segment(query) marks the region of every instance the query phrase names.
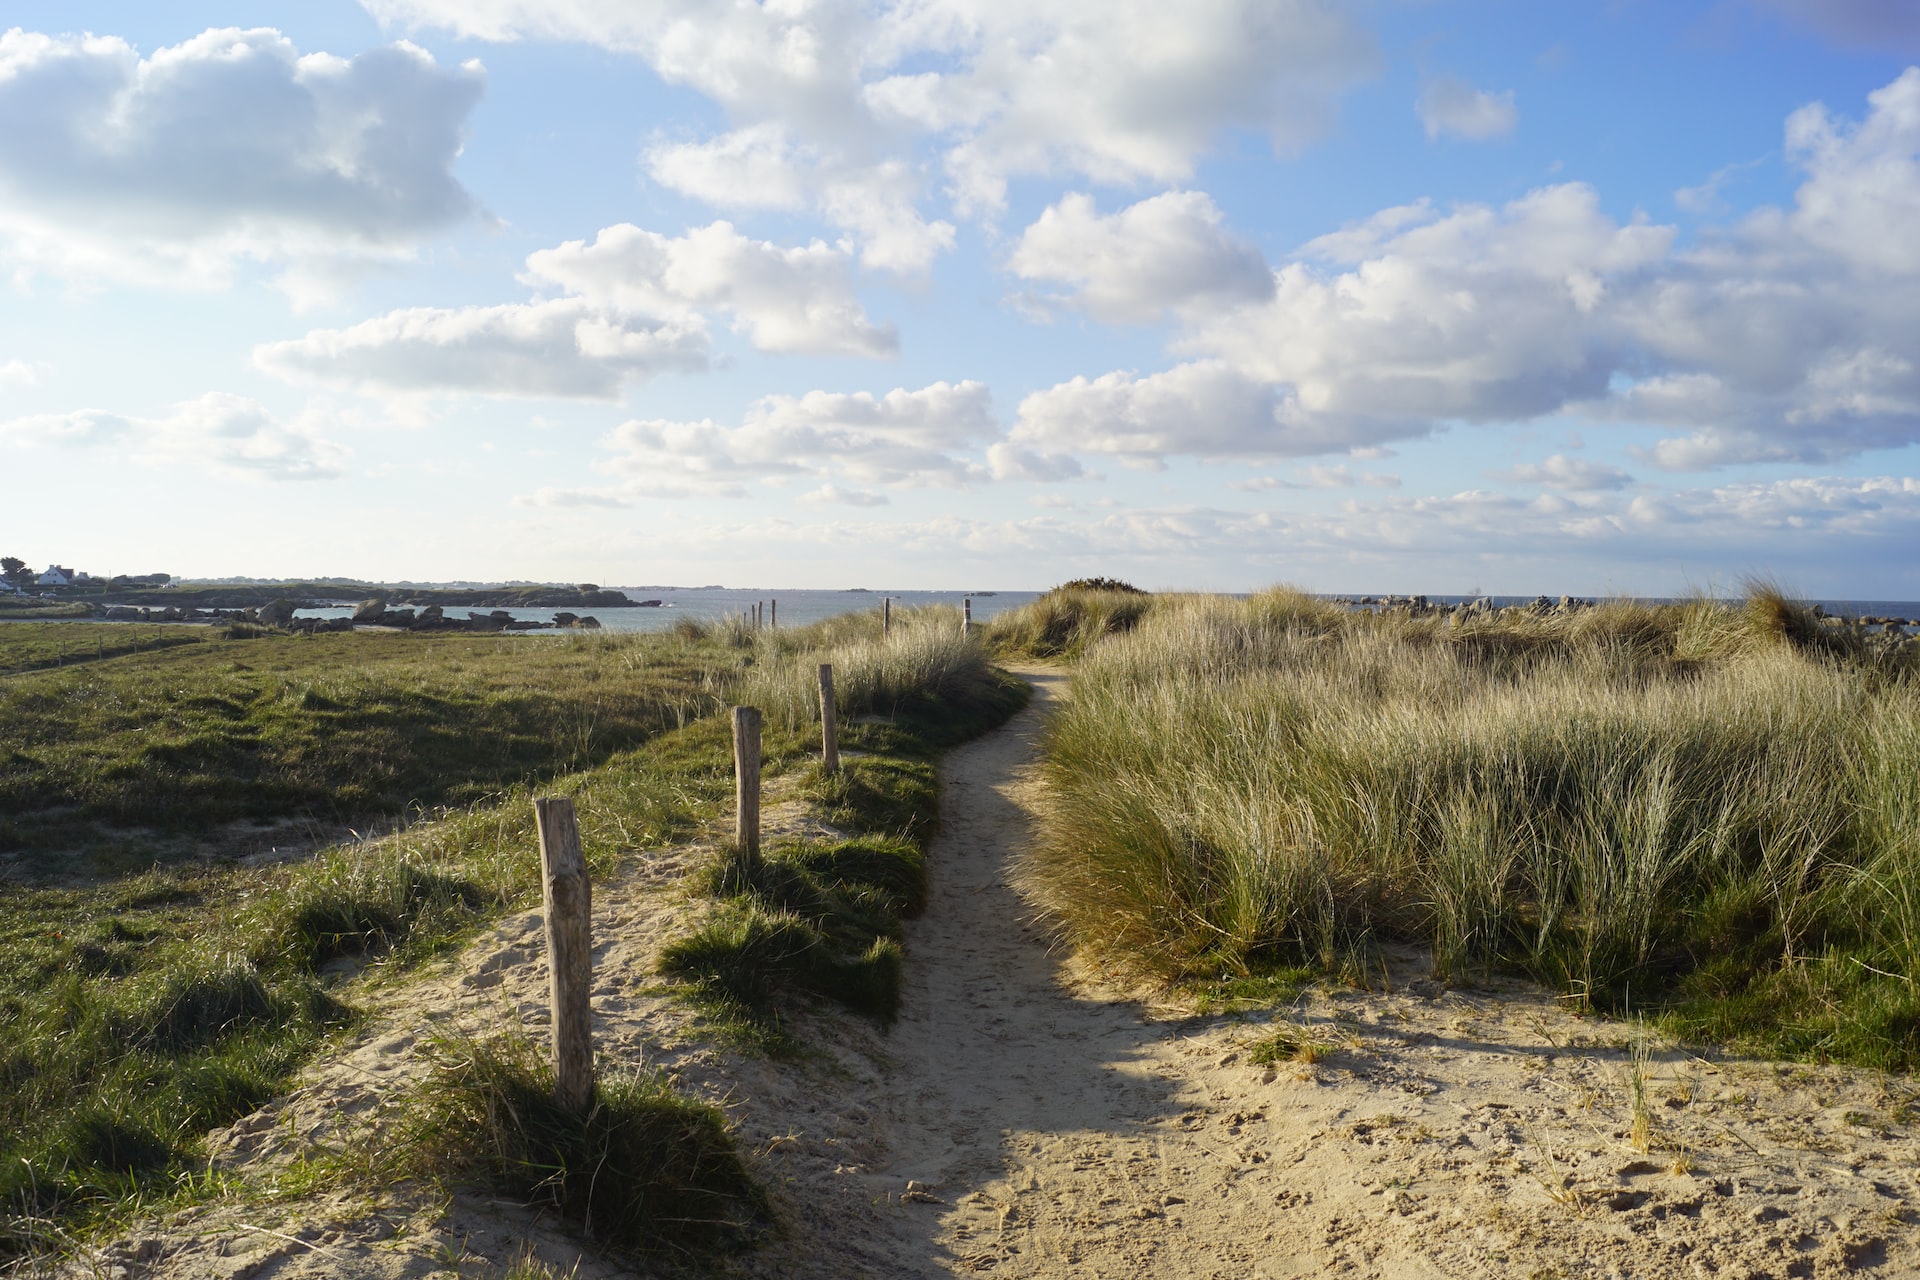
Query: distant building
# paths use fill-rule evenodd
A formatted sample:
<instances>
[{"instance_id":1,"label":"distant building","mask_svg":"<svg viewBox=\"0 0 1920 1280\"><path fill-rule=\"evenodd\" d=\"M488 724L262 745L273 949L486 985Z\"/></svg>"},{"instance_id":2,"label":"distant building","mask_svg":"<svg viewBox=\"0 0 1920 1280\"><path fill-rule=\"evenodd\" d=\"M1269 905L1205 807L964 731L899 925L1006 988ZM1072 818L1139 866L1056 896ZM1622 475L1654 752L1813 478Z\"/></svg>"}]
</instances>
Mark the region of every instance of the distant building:
<instances>
[{"instance_id":1,"label":"distant building","mask_svg":"<svg viewBox=\"0 0 1920 1280\"><path fill-rule=\"evenodd\" d=\"M70 586L76 581L78 576L74 570L54 564L36 578L36 586Z\"/></svg>"}]
</instances>

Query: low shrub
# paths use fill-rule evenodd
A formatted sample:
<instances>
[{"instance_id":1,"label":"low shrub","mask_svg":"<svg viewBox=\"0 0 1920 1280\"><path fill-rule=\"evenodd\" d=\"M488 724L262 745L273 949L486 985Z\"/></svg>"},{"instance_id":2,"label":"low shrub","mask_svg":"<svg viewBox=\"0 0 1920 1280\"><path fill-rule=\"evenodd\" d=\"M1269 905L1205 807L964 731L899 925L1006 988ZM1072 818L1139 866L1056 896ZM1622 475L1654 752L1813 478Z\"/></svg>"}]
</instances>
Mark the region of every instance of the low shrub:
<instances>
[{"instance_id":1,"label":"low shrub","mask_svg":"<svg viewBox=\"0 0 1920 1280\"><path fill-rule=\"evenodd\" d=\"M1454 615L1359 615L1297 593L1162 602L1132 631L1089 648L1046 741L1049 792L1042 839L1021 874L1073 942L1144 974L1180 983L1306 962L1334 970L1376 940L1424 943L1441 974L1462 979L1495 967L1521 970L1602 1008L1664 1008L1701 1033L1736 1034L1784 1052L1888 1065L1920 1063L1920 799L1920 689L1914 641L1866 641L1763 587L1736 605L1607 603L1598 608Z\"/></svg>"}]
</instances>

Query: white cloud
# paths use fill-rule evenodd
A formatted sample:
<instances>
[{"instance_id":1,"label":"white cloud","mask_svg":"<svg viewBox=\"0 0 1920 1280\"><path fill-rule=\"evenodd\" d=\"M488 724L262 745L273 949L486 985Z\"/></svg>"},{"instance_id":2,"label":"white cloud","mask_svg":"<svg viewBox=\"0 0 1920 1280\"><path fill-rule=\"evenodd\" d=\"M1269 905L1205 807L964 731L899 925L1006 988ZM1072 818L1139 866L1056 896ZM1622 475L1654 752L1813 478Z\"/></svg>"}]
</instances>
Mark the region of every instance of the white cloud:
<instances>
[{"instance_id":1,"label":"white cloud","mask_svg":"<svg viewBox=\"0 0 1920 1280\"><path fill-rule=\"evenodd\" d=\"M132 45L113 37L50 36L13 29L0 39L0 221L0 240L18 270L72 277L120 278L180 287L218 287L241 258L303 262L320 256L390 254L477 211L452 171L469 113L481 94L485 75L477 64L445 69L417 47L401 43L347 58L300 53L273 29L217 29L141 58Z\"/></svg>"},{"instance_id":2,"label":"white cloud","mask_svg":"<svg viewBox=\"0 0 1920 1280\"><path fill-rule=\"evenodd\" d=\"M1563 454L1555 454L1539 463L1524 463L1503 471L1493 473L1495 478L1517 483L1532 484L1574 491L1619 490L1634 482L1630 474L1616 467L1568 457Z\"/></svg>"},{"instance_id":3,"label":"white cloud","mask_svg":"<svg viewBox=\"0 0 1920 1280\"><path fill-rule=\"evenodd\" d=\"M723 220L672 238L625 223L601 229L592 244L577 240L529 255L525 280L531 284L555 284L606 311L680 317L691 323L700 311L719 310L732 314L734 325L761 351L823 355L885 356L897 352L898 340L893 328L871 325L851 288L847 253L818 241L793 249L747 238Z\"/></svg>"},{"instance_id":4,"label":"white cloud","mask_svg":"<svg viewBox=\"0 0 1920 1280\"><path fill-rule=\"evenodd\" d=\"M883 494L860 490L852 490L829 484L802 495L799 500L810 505L844 505L869 508L889 505L890 499Z\"/></svg>"},{"instance_id":5,"label":"white cloud","mask_svg":"<svg viewBox=\"0 0 1920 1280\"><path fill-rule=\"evenodd\" d=\"M565 288L566 298L483 307L405 309L340 330L316 330L298 339L258 346L255 366L281 377L402 395L469 394L614 400L628 387L663 373L702 371L711 357L705 314L722 313L760 351L817 355L887 356L897 349L896 333L869 321L851 287L846 252L818 242L792 249L746 238L723 220L672 238L624 223L602 229L591 244L580 239L529 255L524 283Z\"/></svg>"},{"instance_id":6,"label":"white cloud","mask_svg":"<svg viewBox=\"0 0 1920 1280\"><path fill-rule=\"evenodd\" d=\"M1073 173L1099 183L1181 182L1227 129L1257 130L1286 152L1324 133L1339 97L1379 65L1373 40L1331 0L1199 0L1173 8L1150 0L1121 0L1091 8L1075 0L925 0L875 5L708 5L682 0L362 0L383 23L444 29L488 41L530 38L582 40L637 54L667 81L689 86L722 106L733 130L718 139L657 144L646 157L655 179L730 207L817 207L862 241L863 261L891 269L918 270L951 241L952 227L918 212L926 187L914 158L922 144L938 152L956 206L962 213L998 211L1011 177Z\"/></svg>"},{"instance_id":7,"label":"white cloud","mask_svg":"<svg viewBox=\"0 0 1920 1280\"><path fill-rule=\"evenodd\" d=\"M1766 208L1679 251L1674 227L1611 218L1585 184L1549 186L1500 207L1466 205L1441 213L1425 202L1393 208L1310 242L1276 270L1269 300L1185 311L1172 351L1190 362L1145 377L1126 372L1073 380L1027 398L1013 439L1057 452L1106 453L1149 465L1169 456L1276 457L1371 448L1457 423L1522 422L1561 413L1684 429L1644 455L1656 467L1691 470L1747 462L1825 462L1920 441L1920 245L1904 228L1920 224L1920 68L1871 95L1869 116L1856 124L1808 107L1788 122L1789 154L1806 174L1791 209ZM1539 472L1539 484L1572 479Z\"/></svg>"},{"instance_id":8,"label":"white cloud","mask_svg":"<svg viewBox=\"0 0 1920 1280\"><path fill-rule=\"evenodd\" d=\"M39 380L39 367L35 364L21 360L15 359L0 363L0 387L22 387L35 385Z\"/></svg>"},{"instance_id":9,"label":"white cloud","mask_svg":"<svg viewBox=\"0 0 1920 1280\"><path fill-rule=\"evenodd\" d=\"M1169 309L1207 304L1260 303L1273 295L1273 276L1259 250L1227 231L1221 211L1203 192L1167 192L1108 216L1099 215L1090 196L1071 193L1045 211L1023 234L1009 259L1010 270L1024 279L1072 285L1071 301L1099 319L1123 322L1152 321Z\"/></svg>"},{"instance_id":10,"label":"white cloud","mask_svg":"<svg viewBox=\"0 0 1920 1280\"><path fill-rule=\"evenodd\" d=\"M1313 465L1302 469L1297 480L1288 480L1269 475L1228 482L1228 488L1245 492L1257 492L1277 489L1300 490L1335 490L1361 487L1397 489L1402 485L1401 476L1391 473L1356 471L1345 464L1331 466Z\"/></svg>"},{"instance_id":11,"label":"white cloud","mask_svg":"<svg viewBox=\"0 0 1920 1280\"><path fill-rule=\"evenodd\" d=\"M516 495L511 499L511 505L519 507L568 509L577 508L594 508L617 509L632 506L630 497L616 490L604 489L564 488L545 486L530 494Z\"/></svg>"},{"instance_id":12,"label":"white cloud","mask_svg":"<svg viewBox=\"0 0 1920 1280\"><path fill-rule=\"evenodd\" d=\"M925 181L915 167L899 159L858 162L840 152L797 144L784 123L762 122L700 142L656 143L643 156L651 176L663 185L721 207L737 209L777 209L790 212L813 208L860 243L860 259L866 267L910 275L925 273L939 254L953 248L955 229L950 222L926 219L916 207L925 194Z\"/></svg>"},{"instance_id":13,"label":"white cloud","mask_svg":"<svg viewBox=\"0 0 1920 1280\"><path fill-rule=\"evenodd\" d=\"M713 421L634 420L620 425L604 441L615 456L598 464L603 470L627 477L630 493L698 492L740 497L749 483L818 478L830 494L851 493L847 485L952 486L977 483L990 477L988 468L954 455L953 451L982 445L998 434L988 390L982 383L939 383L913 391L898 388L885 394L811 392L801 396L769 396L755 403L738 426L723 426Z\"/></svg>"},{"instance_id":14,"label":"white cloud","mask_svg":"<svg viewBox=\"0 0 1920 1280\"><path fill-rule=\"evenodd\" d=\"M255 400L223 393L212 393L178 405L164 418L137 418L96 410L28 417L0 423L0 437L18 446L99 448L110 446L146 462L190 464L215 473L283 481L333 478L340 475L348 452L343 446L315 435L312 412L290 422L282 421Z\"/></svg>"},{"instance_id":15,"label":"white cloud","mask_svg":"<svg viewBox=\"0 0 1920 1280\"><path fill-rule=\"evenodd\" d=\"M255 366L284 379L343 386L371 393L424 394L474 394L616 400L626 384L645 381L663 372L700 370L706 366L709 342L700 320L648 321L612 316L582 299L568 299L532 303L455 309L417 308L393 312L341 330L316 330L299 339L261 345L254 350Z\"/></svg>"},{"instance_id":16,"label":"white cloud","mask_svg":"<svg viewBox=\"0 0 1920 1280\"><path fill-rule=\"evenodd\" d=\"M1485 140L1511 135L1516 128L1518 117L1513 91L1492 92L1475 88L1470 82L1449 75L1434 78L1427 83L1417 103L1417 111L1428 138L1452 137L1470 140Z\"/></svg>"},{"instance_id":17,"label":"white cloud","mask_svg":"<svg viewBox=\"0 0 1920 1280\"><path fill-rule=\"evenodd\" d=\"M1911 232L1920 215L1920 67L1910 67L1892 83L1867 95L1871 109L1866 119L1858 124L1835 119L1821 103L1796 110L1786 122L1788 154L1808 172L1809 178L1796 192L1796 207L1787 222L1798 240L1863 268L1912 274L1920 271L1920 239ZM1761 218L1753 233L1770 239L1771 219Z\"/></svg>"},{"instance_id":18,"label":"white cloud","mask_svg":"<svg viewBox=\"0 0 1920 1280\"><path fill-rule=\"evenodd\" d=\"M1057 482L1082 477L1085 473L1080 463L1069 454L1036 452L1002 440L990 445L986 452L989 469L996 480L1007 481Z\"/></svg>"}]
</instances>

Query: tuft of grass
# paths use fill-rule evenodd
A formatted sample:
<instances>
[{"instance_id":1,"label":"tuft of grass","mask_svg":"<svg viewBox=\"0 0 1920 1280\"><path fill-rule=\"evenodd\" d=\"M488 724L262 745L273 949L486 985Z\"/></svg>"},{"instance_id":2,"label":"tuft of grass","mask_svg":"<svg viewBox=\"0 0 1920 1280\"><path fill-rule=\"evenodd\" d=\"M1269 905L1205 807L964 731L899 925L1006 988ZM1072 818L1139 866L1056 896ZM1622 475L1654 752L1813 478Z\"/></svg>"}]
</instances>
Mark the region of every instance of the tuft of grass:
<instances>
[{"instance_id":1,"label":"tuft of grass","mask_svg":"<svg viewBox=\"0 0 1920 1280\"><path fill-rule=\"evenodd\" d=\"M1620 600L1581 610L1358 614L1285 589L1247 599L1160 597L1133 629L1090 646L1045 743L1050 787L1041 840L1020 875L1070 939L1105 962L1175 983L1216 982L1287 964L1333 970L1374 940L1425 944L1443 976L1518 969L1604 1008L1645 1007L1677 1033L1736 1040L1778 1052L1900 1068L1920 1061L1920 802L1910 780L1920 772L1920 642L1897 637L1867 642L1767 588L1730 607L1701 599L1662 607Z\"/></svg>"},{"instance_id":2,"label":"tuft of grass","mask_svg":"<svg viewBox=\"0 0 1920 1280\"><path fill-rule=\"evenodd\" d=\"M1306 1065L1317 1063L1332 1053L1336 1046L1332 1041L1318 1035L1310 1028L1296 1024L1278 1024L1270 1032L1254 1043L1249 1052L1249 1060L1256 1065L1290 1062Z\"/></svg>"},{"instance_id":3,"label":"tuft of grass","mask_svg":"<svg viewBox=\"0 0 1920 1280\"><path fill-rule=\"evenodd\" d=\"M1162 599L1118 581L1097 578L1076 580L1053 589L1035 601L995 617L986 627L988 642L995 652L1006 656L1047 659L1079 657L1103 637L1128 632L1157 607Z\"/></svg>"},{"instance_id":4,"label":"tuft of grass","mask_svg":"<svg viewBox=\"0 0 1920 1280\"><path fill-rule=\"evenodd\" d=\"M432 1042L433 1065L393 1136L387 1164L393 1175L437 1181L452 1177L557 1212L591 1239L643 1253L700 1254L742 1245L765 1218L764 1200L741 1160L718 1108L680 1094L657 1072L611 1072L603 1063L587 1113L571 1112L555 1104L553 1072L544 1054L525 1036L503 1035L488 1038L442 1038Z\"/></svg>"}]
</instances>

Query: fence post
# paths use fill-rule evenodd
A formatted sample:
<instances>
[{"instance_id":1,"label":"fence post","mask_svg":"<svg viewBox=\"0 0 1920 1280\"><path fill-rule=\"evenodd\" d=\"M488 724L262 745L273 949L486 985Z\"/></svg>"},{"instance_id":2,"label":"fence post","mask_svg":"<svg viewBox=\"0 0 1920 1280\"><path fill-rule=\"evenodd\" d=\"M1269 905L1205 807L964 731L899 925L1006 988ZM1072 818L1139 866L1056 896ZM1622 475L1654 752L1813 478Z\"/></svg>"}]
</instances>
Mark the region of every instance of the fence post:
<instances>
[{"instance_id":1,"label":"fence post","mask_svg":"<svg viewBox=\"0 0 1920 1280\"><path fill-rule=\"evenodd\" d=\"M963 624L962 631L963 639L969 638L972 624L971 609L971 599L966 597L963 601Z\"/></svg>"},{"instance_id":2,"label":"fence post","mask_svg":"<svg viewBox=\"0 0 1920 1280\"><path fill-rule=\"evenodd\" d=\"M883 597L883 639L890 639L891 625L891 597Z\"/></svg>"},{"instance_id":3,"label":"fence post","mask_svg":"<svg viewBox=\"0 0 1920 1280\"><path fill-rule=\"evenodd\" d=\"M819 692L822 724L822 772L827 775L837 774L839 767L839 760L837 740L837 709L834 691L832 664L821 664L818 669Z\"/></svg>"},{"instance_id":4,"label":"fence post","mask_svg":"<svg viewBox=\"0 0 1920 1280\"><path fill-rule=\"evenodd\" d=\"M735 837L741 871L750 873L758 869L760 858L761 711L753 707L735 706L732 713L736 782L737 817Z\"/></svg>"},{"instance_id":5,"label":"fence post","mask_svg":"<svg viewBox=\"0 0 1920 1280\"><path fill-rule=\"evenodd\" d=\"M593 1079L590 999L592 959L590 929L591 893L571 798L547 798L534 801L543 871L542 880L550 979L556 1102L565 1110L584 1115L591 1102Z\"/></svg>"},{"instance_id":6,"label":"fence post","mask_svg":"<svg viewBox=\"0 0 1920 1280\"><path fill-rule=\"evenodd\" d=\"M770 600L769 623L769 629L777 629L777 598Z\"/></svg>"}]
</instances>

